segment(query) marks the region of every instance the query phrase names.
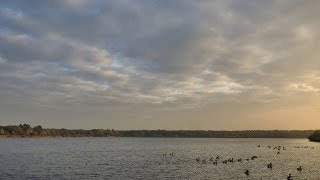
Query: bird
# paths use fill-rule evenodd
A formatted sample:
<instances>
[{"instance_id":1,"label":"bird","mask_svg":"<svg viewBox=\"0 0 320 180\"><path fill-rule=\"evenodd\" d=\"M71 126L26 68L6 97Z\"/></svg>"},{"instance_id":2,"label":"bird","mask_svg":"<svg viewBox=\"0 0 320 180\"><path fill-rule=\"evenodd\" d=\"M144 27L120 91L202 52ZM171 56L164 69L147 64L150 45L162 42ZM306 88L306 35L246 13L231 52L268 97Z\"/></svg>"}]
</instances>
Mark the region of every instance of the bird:
<instances>
[{"instance_id":1,"label":"bird","mask_svg":"<svg viewBox=\"0 0 320 180\"><path fill-rule=\"evenodd\" d=\"M252 160L257 159L257 156L252 156L251 158Z\"/></svg>"},{"instance_id":2,"label":"bird","mask_svg":"<svg viewBox=\"0 0 320 180\"><path fill-rule=\"evenodd\" d=\"M271 162L266 166L270 169L274 168L273 167L272 163Z\"/></svg>"},{"instance_id":3,"label":"bird","mask_svg":"<svg viewBox=\"0 0 320 180\"><path fill-rule=\"evenodd\" d=\"M250 174L249 170L246 170L245 173L248 177Z\"/></svg>"},{"instance_id":4,"label":"bird","mask_svg":"<svg viewBox=\"0 0 320 180\"><path fill-rule=\"evenodd\" d=\"M292 180L292 175L290 173L287 177L287 180Z\"/></svg>"},{"instance_id":5,"label":"bird","mask_svg":"<svg viewBox=\"0 0 320 180\"><path fill-rule=\"evenodd\" d=\"M301 166L297 168L297 171L301 172L302 170L302 166Z\"/></svg>"},{"instance_id":6,"label":"bird","mask_svg":"<svg viewBox=\"0 0 320 180\"><path fill-rule=\"evenodd\" d=\"M216 159L213 163L215 165L219 164L218 163Z\"/></svg>"},{"instance_id":7,"label":"bird","mask_svg":"<svg viewBox=\"0 0 320 180\"><path fill-rule=\"evenodd\" d=\"M229 161L225 160L224 159L223 164L227 164L227 162Z\"/></svg>"},{"instance_id":8,"label":"bird","mask_svg":"<svg viewBox=\"0 0 320 180\"><path fill-rule=\"evenodd\" d=\"M209 161L213 162L213 158L212 156L209 160Z\"/></svg>"},{"instance_id":9,"label":"bird","mask_svg":"<svg viewBox=\"0 0 320 180\"><path fill-rule=\"evenodd\" d=\"M198 158L197 156L196 161L199 162L200 160L199 156Z\"/></svg>"}]
</instances>

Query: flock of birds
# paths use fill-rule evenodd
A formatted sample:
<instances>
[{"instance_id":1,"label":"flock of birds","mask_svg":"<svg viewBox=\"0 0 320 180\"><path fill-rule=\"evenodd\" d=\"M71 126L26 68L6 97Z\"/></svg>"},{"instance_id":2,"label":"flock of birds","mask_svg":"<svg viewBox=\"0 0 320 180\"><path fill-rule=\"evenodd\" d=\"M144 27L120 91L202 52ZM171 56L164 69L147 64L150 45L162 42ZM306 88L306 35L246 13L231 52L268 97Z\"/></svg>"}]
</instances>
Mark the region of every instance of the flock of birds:
<instances>
[{"instance_id":1,"label":"flock of birds","mask_svg":"<svg viewBox=\"0 0 320 180\"><path fill-rule=\"evenodd\" d=\"M228 158L224 160L221 160L220 156L218 155L214 158L215 157L210 157L207 162L207 159L200 159L200 157L198 157L195 159L197 163L204 163L202 164L211 163L216 166L220 163L225 164L237 162L250 161L254 160L258 158L258 156L253 156L245 158ZM277 151L276 155L277 154L278 155L283 151L287 150L286 147L280 146L273 146L275 147L269 146L265 146L270 149L272 148ZM304 146L295 146L295 148L301 148L308 149L306 148L314 149L314 147ZM272 162L271 162L267 164L267 168L271 170L273 169L273 165ZM247 169L243 172L246 176L250 176L250 172L249 169ZM302 166L299 166L299 167L295 169L299 172L302 172L303 169ZM292 180L293 178L291 173L287 176L287 180ZM168 154L170 155L168 156L173 157L174 155L174 153L172 152ZM263 147L261 145L257 145L258 149L259 148ZM166 153L162 155L165 157L167 156L167 153Z\"/></svg>"},{"instance_id":2,"label":"flock of birds","mask_svg":"<svg viewBox=\"0 0 320 180\"><path fill-rule=\"evenodd\" d=\"M222 164L225 164L237 162L247 161L254 160L258 158L257 156L251 156L253 157L243 158L245 159L241 158L236 159L232 158L229 158L225 160L222 161ZM218 165L218 161L220 158L220 156L216 156L215 158L211 157L209 160L211 163L212 161L214 165ZM197 157L196 160L197 162L206 163L207 163L207 160L205 159L201 160L200 157Z\"/></svg>"}]
</instances>

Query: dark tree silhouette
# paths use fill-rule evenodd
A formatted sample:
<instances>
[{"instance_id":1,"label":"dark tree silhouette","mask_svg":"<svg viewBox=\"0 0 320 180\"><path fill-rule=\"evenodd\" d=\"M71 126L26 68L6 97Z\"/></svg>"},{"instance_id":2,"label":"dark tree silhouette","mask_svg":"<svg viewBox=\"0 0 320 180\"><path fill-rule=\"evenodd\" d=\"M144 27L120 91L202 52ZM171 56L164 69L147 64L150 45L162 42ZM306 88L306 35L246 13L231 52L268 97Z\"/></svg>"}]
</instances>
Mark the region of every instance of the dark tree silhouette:
<instances>
[{"instance_id":1,"label":"dark tree silhouette","mask_svg":"<svg viewBox=\"0 0 320 180\"><path fill-rule=\"evenodd\" d=\"M308 137L310 141L320 142L320 130L318 130L316 131Z\"/></svg>"},{"instance_id":2,"label":"dark tree silhouette","mask_svg":"<svg viewBox=\"0 0 320 180\"><path fill-rule=\"evenodd\" d=\"M308 138L312 140L320 139L320 131L315 131L315 134L313 130L255 130L233 131L216 131L208 130L210 131L202 130L169 130L171 131L163 130L127 130L101 129L83 130L79 129L77 130L61 129L57 129L43 128L39 125L32 128L31 126L27 124L16 126L0 126L0 136L15 136L30 137L34 136L69 137L107 137L111 136L116 137L170 137L193 138Z\"/></svg>"}]
</instances>

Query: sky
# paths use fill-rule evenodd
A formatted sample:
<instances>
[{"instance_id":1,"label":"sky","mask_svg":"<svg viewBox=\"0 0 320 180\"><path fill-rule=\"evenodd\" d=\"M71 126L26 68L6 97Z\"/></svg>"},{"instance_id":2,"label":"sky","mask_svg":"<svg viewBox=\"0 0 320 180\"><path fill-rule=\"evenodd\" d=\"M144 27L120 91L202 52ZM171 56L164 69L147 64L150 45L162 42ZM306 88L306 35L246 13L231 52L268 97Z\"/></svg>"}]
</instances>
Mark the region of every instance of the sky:
<instances>
[{"instance_id":1,"label":"sky","mask_svg":"<svg viewBox=\"0 0 320 180\"><path fill-rule=\"evenodd\" d=\"M189 129L222 130L267 129L320 129L320 1L315 0L134 0L1 0L0 5L0 125L27 123L55 128L90 129L94 128L135 129Z\"/></svg>"}]
</instances>

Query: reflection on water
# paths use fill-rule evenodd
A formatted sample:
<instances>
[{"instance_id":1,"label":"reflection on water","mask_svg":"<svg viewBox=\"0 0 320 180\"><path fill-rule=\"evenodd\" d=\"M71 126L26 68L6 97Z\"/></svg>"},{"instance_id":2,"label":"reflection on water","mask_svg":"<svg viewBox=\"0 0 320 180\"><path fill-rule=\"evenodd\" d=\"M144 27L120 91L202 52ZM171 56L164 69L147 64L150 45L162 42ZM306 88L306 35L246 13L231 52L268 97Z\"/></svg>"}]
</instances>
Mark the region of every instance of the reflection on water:
<instances>
[{"instance_id":1,"label":"reflection on water","mask_svg":"<svg viewBox=\"0 0 320 180\"><path fill-rule=\"evenodd\" d=\"M304 139L226 139L154 138L58 138L18 139L0 139L0 179L286 179L290 172L294 179L320 179L320 144L309 142ZM210 160L212 156L215 161L217 154L219 158L216 165ZM233 162L222 163L222 161L234 158ZM267 167L271 161L273 166L272 170ZM275 146L282 146L282 150L274 149ZM302 165L301 173L296 169ZM249 170L249 177L244 173ZM257 156L253 161L251 156ZM298 148L296 147L308 147L309 148ZM242 161L238 161L241 157Z\"/></svg>"}]
</instances>

